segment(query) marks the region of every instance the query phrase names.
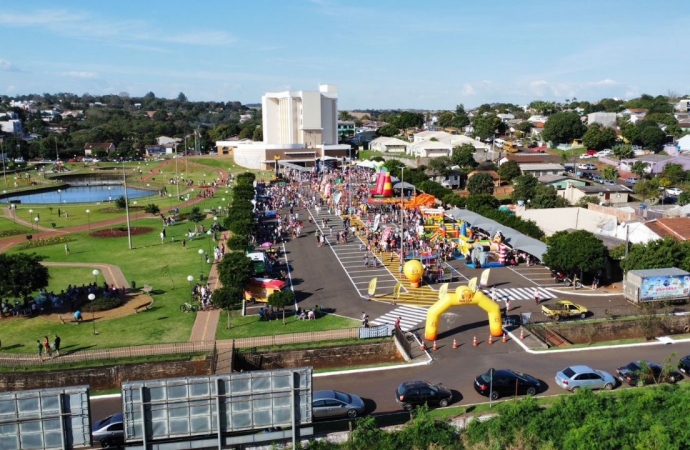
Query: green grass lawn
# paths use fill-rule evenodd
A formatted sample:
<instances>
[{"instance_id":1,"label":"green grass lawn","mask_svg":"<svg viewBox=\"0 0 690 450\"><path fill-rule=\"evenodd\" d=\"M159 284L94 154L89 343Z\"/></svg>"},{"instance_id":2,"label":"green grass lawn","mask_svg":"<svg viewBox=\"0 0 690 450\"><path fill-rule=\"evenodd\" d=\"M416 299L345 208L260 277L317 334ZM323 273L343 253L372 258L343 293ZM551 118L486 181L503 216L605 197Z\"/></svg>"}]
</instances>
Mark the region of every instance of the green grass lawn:
<instances>
[{"instance_id":1,"label":"green grass lawn","mask_svg":"<svg viewBox=\"0 0 690 450\"><path fill-rule=\"evenodd\" d=\"M258 315L231 317L231 328L227 330L227 313L223 311L216 334L216 339L234 339L250 337L276 335L282 334L329 330L359 327L359 321L334 315L327 315L319 319L310 321L304 320L299 320L293 315L286 314L285 325L283 325L282 316L280 320L266 321L260 321Z\"/></svg>"},{"instance_id":2,"label":"green grass lawn","mask_svg":"<svg viewBox=\"0 0 690 450\"><path fill-rule=\"evenodd\" d=\"M15 222L11 219L3 218L5 217L0 217L0 235L1 237L3 232L20 231L18 234L29 233L31 229Z\"/></svg>"},{"instance_id":3,"label":"green grass lawn","mask_svg":"<svg viewBox=\"0 0 690 450\"><path fill-rule=\"evenodd\" d=\"M49 267L48 269L50 277L48 286L46 288L46 292L53 292L57 294L66 289L68 284L79 286L86 284L92 283L95 279L91 271L76 267ZM68 280L67 284L64 283Z\"/></svg>"},{"instance_id":4,"label":"green grass lawn","mask_svg":"<svg viewBox=\"0 0 690 450\"><path fill-rule=\"evenodd\" d=\"M59 324L45 321L42 317L4 319L2 326L2 352L33 353L35 340L45 335L60 334L65 350L109 348L168 342L182 342L188 340L195 315L180 313L179 306L190 297L190 287L186 276L191 275L197 280L201 270L206 278L210 268L198 253L199 248L207 252L214 246L209 236L205 235L187 243L187 249L182 249L181 240L187 229L194 226L185 222L166 228L167 236L166 243L161 246L159 234L162 227L159 219L142 219L134 222L134 225L151 226L155 229L146 235L132 236L134 250L128 250L127 238L93 238L82 232L72 235L75 240L70 243L70 256L65 255L63 245L49 245L32 250L45 257L45 261L100 262L116 264L122 269L127 280L136 282L139 287L145 284L153 286L155 304L150 310L118 319L96 323L99 334L95 336L89 323L75 324ZM50 280L53 291L65 288L74 280L60 276ZM77 272L64 272L67 276L91 279L91 269L83 268L84 275L76 275ZM171 243L171 236L179 236L175 243ZM89 315L86 309L83 315L88 322ZM204 221L207 227L211 225L212 219ZM9 252L14 253L21 251L16 248ZM99 283L103 281L99 276Z\"/></svg>"}]
</instances>

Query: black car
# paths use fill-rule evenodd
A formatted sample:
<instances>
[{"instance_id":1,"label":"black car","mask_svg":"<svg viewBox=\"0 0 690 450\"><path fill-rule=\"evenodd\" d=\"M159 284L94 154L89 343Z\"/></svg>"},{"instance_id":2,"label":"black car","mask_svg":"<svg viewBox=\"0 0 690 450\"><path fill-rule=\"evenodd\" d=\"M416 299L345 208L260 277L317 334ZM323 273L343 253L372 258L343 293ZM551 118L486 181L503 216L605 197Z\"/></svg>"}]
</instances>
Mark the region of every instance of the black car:
<instances>
[{"instance_id":1,"label":"black car","mask_svg":"<svg viewBox=\"0 0 690 450\"><path fill-rule=\"evenodd\" d=\"M631 386L642 386L646 384L653 384L662 382L675 383L681 380L684 377L677 371L672 369L664 372L663 367L659 364L644 360L640 361L635 361L628 364L617 369L618 377L621 382L629 384Z\"/></svg>"},{"instance_id":2,"label":"black car","mask_svg":"<svg viewBox=\"0 0 690 450\"><path fill-rule=\"evenodd\" d=\"M396 392L396 402L401 405L404 409L409 411L415 406L426 404L429 405L437 405L443 407L448 406L452 398L452 394L449 390L438 384L434 384L424 381L410 381L401 383Z\"/></svg>"},{"instance_id":3,"label":"black car","mask_svg":"<svg viewBox=\"0 0 690 450\"><path fill-rule=\"evenodd\" d=\"M496 370L492 369L476 377L474 385L475 391L482 395L489 396L493 401L502 396L525 395L535 395L540 392L542 387L540 381L530 375L517 372L507 369Z\"/></svg>"},{"instance_id":4,"label":"black car","mask_svg":"<svg viewBox=\"0 0 690 450\"><path fill-rule=\"evenodd\" d=\"M681 372L685 374L690 374L690 355L689 355L680 359L679 364L678 362L678 367Z\"/></svg>"}]
</instances>

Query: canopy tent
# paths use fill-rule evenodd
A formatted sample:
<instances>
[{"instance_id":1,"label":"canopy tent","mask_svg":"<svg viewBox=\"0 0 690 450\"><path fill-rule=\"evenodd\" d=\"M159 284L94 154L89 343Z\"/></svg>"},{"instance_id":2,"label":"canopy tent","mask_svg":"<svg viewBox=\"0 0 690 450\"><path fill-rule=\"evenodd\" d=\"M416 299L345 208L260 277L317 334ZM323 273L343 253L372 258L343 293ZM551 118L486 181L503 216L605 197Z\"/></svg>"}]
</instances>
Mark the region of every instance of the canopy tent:
<instances>
[{"instance_id":1,"label":"canopy tent","mask_svg":"<svg viewBox=\"0 0 690 450\"><path fill-rule=\"evenodd\" d=\"M393 189L402 189L411 190L415 189L415 186L409 183L405 182L395 182L393 185Z\"/></svg>"},{"instance_id":2,"label":"canopy tent","mask_svg":"<svg viewBox=\"0 0 690 450\"><path fill-rule=\"evenodd\" d=\"M366 160L362 161L358 161L356 165L360 167L364 167L372 169L378 168L384 164L381 162L369 160Z\"/></svg>"},{"instance_id":3,"label":"canopy tent","mask_svg":"<svg viewBox=\"0 0 690 450\"><path fill-rule=\"evenodd\" d=\"M492 235L499 231L503 234L506 243L516 250L523 251L541 260L546 252L547 248L546 244L538 240L525 235L513 229L471 211L457 208L454 208L446 212L446 215L456 220L462 220L468 222L472 227L481 229Z\"/></svg>"},{"instance_id":4,"label":"canopy tent","mask_svg":"<svg viewBox=\"0 0 690 450\"><path fill-rule=\"evenodd\" d=\"M279 165L286 168L291 169L297 170L301 172L309 172L313 171L313 169L308 167L301 166L285 161L278 161Z\"/></svg>"}]
</instances>

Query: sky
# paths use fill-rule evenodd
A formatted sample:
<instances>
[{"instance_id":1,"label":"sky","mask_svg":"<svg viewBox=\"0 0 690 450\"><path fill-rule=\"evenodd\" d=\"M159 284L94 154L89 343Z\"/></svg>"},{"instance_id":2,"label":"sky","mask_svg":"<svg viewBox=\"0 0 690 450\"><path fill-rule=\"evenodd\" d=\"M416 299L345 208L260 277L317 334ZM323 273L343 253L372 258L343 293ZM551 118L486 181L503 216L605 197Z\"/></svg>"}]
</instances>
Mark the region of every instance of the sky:
<instances>
[{"instance_id":1,"label":"sky","mask_svg":"<svg viewBox=\"0 0 690 450\"><path fill-rule=\"evenodd\" d=\"M594 101L607 97L627 99L642 95L690 94L690 54L687 50L687 33L690 11L686 0L647 1L581 0L462 1L352 0L204 0L199 2L148 0L99 2L34 0L8 3L0 10L0 94L12 95L67 92L94 95L127 93L139 97L151 91L158 97L175 98L181 91L192 101L238 101L257 104L264 93L289 90L316 90L319 83L339 86L339 109L453 109L462 102L467 109L491 102L528 103L533 100L560 101L571 99Z\"/></svg>"}]
</instances>

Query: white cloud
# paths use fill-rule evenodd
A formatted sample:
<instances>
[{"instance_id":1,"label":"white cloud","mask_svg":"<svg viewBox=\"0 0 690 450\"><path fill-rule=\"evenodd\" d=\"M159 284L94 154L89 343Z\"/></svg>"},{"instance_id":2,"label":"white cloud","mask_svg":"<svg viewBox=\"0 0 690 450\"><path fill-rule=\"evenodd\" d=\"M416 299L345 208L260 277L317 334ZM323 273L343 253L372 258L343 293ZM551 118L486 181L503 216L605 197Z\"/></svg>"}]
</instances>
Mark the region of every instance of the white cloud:
<instances>
[{"instance_id":1,"label":"white cloud","mask_svg":"<svg viewBox=\"0 0 690 450\"><path fill-rule=\"evenodd\" d=\"M0 12L0 24L8 27L39 28L50 31L58 35L81 39L93 39L119 45L134 43L140 45L144 42L207 46L230 46L237 40L226 32L221 30L215 31L192 31L184 33L178 33L156 27L151 23L141 20L118 20L114 18L107 18L85 13L78 13L57 9L47 9L22 12ZM144 45L141 49L147 49Z\"/></svg>"},{"instance_id":2,"label":"white cloud","mask_svg":"<svg viewBox=\"0 0 690 450\"><path fill-rule=\"evenodd\" d=\"M4 59L0 59L0 71L14 72L18 72L20 71L14 64L9 61Z\"/></svg>"},{"instance_id":3,"label":"white cloud","mask_svg":"<svg viewBox=\"0 0 690 450\"><path fill-rule=\"evenodd\" d=\"M462 95L469 96L475 95L476 91L474 87L469 83L465 83L463 86L462 91Z\"/></svg>"},{"instance_id":4,"label":"white cloud","mask_svg":"<svg viewBox=\"0 0 690 450\"><path fill-rule=\"evenodd\" d=\"M98 73L96 72L82 71L70 71L66 72L62 72L58 74L67 77L69 77L81 79L93 79L98 77Z\"/></svg>"},{"instance_id":5,"label":"white cloud","mask_svg":"<svg viewBox=\"0 0 690 450\"><path fill-rule=\"evenodd\" d=\"M599 86L603 87L608 86L615 86L619 84L615 81L611 79L604 79L599 81L591 82L587 83L588 86L593 86L597 87Z\"/></svg>"}]
</instances>

